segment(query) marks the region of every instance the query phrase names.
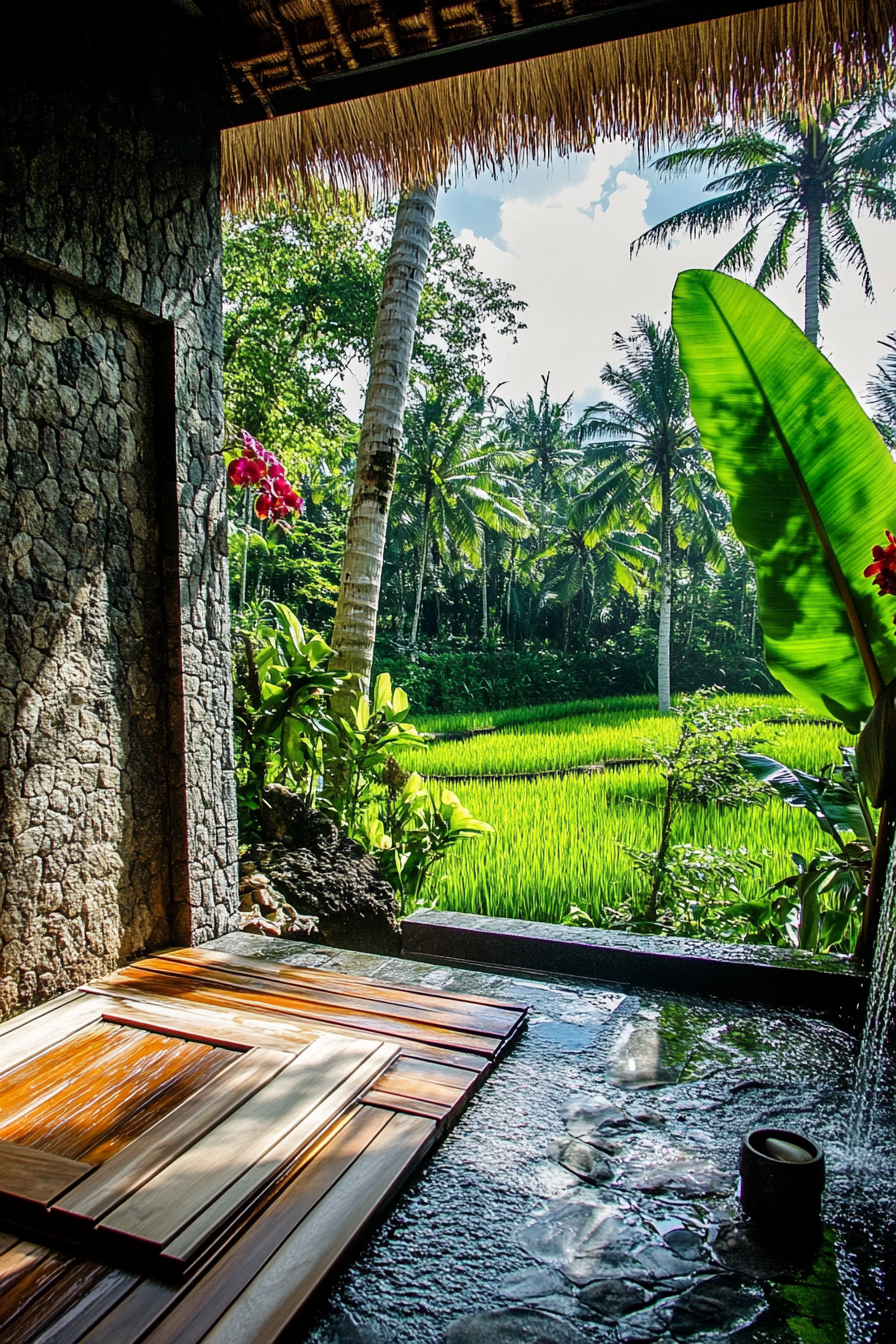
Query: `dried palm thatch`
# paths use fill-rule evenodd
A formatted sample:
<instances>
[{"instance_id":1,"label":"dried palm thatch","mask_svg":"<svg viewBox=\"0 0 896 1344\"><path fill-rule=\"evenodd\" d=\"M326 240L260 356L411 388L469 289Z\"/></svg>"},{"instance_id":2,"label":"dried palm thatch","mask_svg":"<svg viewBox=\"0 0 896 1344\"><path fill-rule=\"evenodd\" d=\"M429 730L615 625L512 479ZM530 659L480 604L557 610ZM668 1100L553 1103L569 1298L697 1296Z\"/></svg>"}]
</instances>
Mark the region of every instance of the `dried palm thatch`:
<instances>
[{"instance_id":1,"label":"dried palm thatch","mask_svg":"<svg viewBox=\"0 0 896 1344\"><path fill-rule=\"evenodd\" d=\"M263 121L224 132L223 187L226 205L234 211L250 210L275 195L299 196L320 184L347 187L372 197L395 193L412 181L438 180L464 163L477 173L584 150L603 138L624 136L649 149L668 138L687 136L719 115L736 125L787 109L808 107L834 94L849 94L886 71L892 56L896 0L804 0L794 3L622 40Z\"/></svg>"}]
</instances>

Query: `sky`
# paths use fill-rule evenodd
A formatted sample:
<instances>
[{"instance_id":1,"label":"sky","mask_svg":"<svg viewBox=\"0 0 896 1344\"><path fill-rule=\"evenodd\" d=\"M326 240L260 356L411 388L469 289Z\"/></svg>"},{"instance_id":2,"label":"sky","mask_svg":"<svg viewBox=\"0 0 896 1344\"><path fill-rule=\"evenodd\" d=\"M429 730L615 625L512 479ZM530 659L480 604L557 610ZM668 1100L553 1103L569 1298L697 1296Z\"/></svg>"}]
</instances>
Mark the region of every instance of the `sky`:
<instances>
[{"instance_id":1,"label":"sky","mask_svg":"<svg viewBox=\"0 0 896 1344\"><path fill-rule=\"evenodd\" d=\"M600 369L617 358L611 348L613 332L630 333L633 315L643 313L667 323L676 274L688 267L713 267L738 235L676 240L670 248L646 248L631 259L629 246L645 229L701 198L703 182L695 177L664 184L649 167L639 166L631 145L618 140L547 166L527 166L518 175L465 177L441 192L438 213L463 240L474 246L477 266L487 275L511 281L528 306L518 341L492 335L489 383L502 385L501 396L516 399L539 393L541 376L549 372L552 398L561 401L572 394L575 415L599 397ZM875 302L866 300L855 272L843 271L830 308L823 313L821 348L860 397L882 351L878 342L896 328L896 226L862 218L858 221L875 288ZM801 325L803 313L796 266L790 278L768 290L769 296Z\"/></svg>"}]
</instances>

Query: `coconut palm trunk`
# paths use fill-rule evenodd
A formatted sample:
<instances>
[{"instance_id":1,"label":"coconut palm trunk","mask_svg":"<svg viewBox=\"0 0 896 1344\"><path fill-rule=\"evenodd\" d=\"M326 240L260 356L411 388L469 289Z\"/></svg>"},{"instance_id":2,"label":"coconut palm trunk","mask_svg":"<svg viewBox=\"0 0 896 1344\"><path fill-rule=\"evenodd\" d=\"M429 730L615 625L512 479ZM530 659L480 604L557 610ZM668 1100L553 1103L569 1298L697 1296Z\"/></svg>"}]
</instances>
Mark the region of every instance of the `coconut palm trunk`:
<instances>
[{"instance_id":1,"label":"coconut palm trunk","mask_svg":"<svg viewBox=\"0 0 896 1344\"><path fill-rule=\"evenodd\" d=\"M657 687L658 691L658 707L660 712L668 712L671 706L671 633L672 601L671 572L671 476L667 469L661 473L661 540Z\"/></svg>"},{"instance_id":2,"label":"coconut palm trunk","mask_svg":"<svg viewBox=\"0 0 896 1344\"><path fill-rule=\"evenodd\" d=\"M822 208L820 200L810 198L807 204L807 237L806 254L804 332L808 339L817 346L819 338L822 258Z\"/></svg>"},{"instance_id":3,"label":"coconut palm trunk","mask_svg":"<svg viewBox=\"0 0 896 1344\"><path fill-rule=\"evenodd\" d=\"M438 187L431 185L411 188L399 202L375 328L370 376L366 395L340 587L332 639L335 654L330 666L353 674L354 687L369 685L375 640L387 526L402 432L402 426L419 305L430 252ZM346 708L352 693L351 683L333 698L336 710Z\"/></svg>"},{"instance_id":4,"label":"coconut palm trunk","mask_svg":"<svg viewBox=\"0 0 896 1344\"><path fill-rule=\"evenodd\" d=\"M415 606L410 639L411 646L415 646L417 641L425 580L427 571L429 539L428 534L428 498L425 502L424 522L421 549L421 561L415 602Z\"/></svg>"}]
</instances>

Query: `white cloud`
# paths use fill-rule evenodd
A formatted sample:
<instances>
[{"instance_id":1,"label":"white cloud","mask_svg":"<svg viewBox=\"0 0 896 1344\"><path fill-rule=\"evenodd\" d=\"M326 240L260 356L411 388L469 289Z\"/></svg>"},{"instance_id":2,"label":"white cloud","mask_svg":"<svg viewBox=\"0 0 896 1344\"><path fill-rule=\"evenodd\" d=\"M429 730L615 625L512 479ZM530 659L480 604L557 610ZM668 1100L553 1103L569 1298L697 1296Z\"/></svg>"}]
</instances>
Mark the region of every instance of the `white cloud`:
<instances>
[{"instance_id":1,"label":"white cloud","mask_svg":"<svg viewBox=\"0 0 896 1344\"><path fill-rule=\"evenodd\" d=\"M541 374L551 371L551 391L559 400L574 392L577 411L595 394L602 365L613 358L611 342L614 331L629 332L633 314L643 313L668 322L673 284L679 271L692 266L713 266L727 248L726 238L678 239L670 249L649 248L630 258L630 242L646 229L645 212L651 188L647 178L619 169L632 151L623 141L601 145L592 156L584 176L565 185L560 181L552 193L526 191L527 184L509 181L502 194L500 231L494 242L463 229L461 239L475 246L477 263L486 274L510 280L527 304L526 327L515 346L509 339L492 338L491 383L504 382L503 394L517 399L530 392L537 396ZM871 267L877 302L868 304L854 273L844 271L843 283L836 285L833 305L822 317L822 348L859 395L881 352L877 342L896 327L896 254L893 226L861 219L859 226ZM795 278L772 288L769 296L800 323L803 306ZM466 183L469 194L475 193L475 182Z\"/></svg>"}]
</instances>

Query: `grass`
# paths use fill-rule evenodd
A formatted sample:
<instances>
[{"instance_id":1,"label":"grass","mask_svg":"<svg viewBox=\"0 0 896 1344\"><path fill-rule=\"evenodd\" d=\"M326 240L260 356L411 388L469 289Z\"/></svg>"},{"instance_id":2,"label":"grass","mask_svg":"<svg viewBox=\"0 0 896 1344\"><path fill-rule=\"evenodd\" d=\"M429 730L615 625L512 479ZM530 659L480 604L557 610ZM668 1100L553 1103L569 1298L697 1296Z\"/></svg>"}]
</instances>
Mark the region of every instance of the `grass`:
<instances>
[{"instance_id":1,"label":"grass","mask_svg":"<svg viewBox=\"0 0 896 1344\"><path fill-rule=\"evenodd\" d=\"M575 775L531 781L467 781L452 786L466 806L493 825L497 834L484 842L459 845L431 894L442 908L559 923L575 904L600 925L610 924L635 893L636 876L625 846L645 850L655 849L659 826L660 776L654 768L634 767L593 775ZM438 731L451 731L477 717L505 718L502 732L463 741L438 743L415 755L414 766L430 776L510 774L642 754L644 736L671 743L678 731L675 717L657 715L649 697L631 697L626 701L588 702L487 716L451 716ZM772 798L763 807L685 809L677 821L672 841L732 851L744 847L759 866L740 884L744 899L759 899L771 884L792 871L791 851L811 855L825 840L811 816ZM842 729L798 722L758 725L756 748L793 766L816 774L826 762L839 762L839 744L854 741ZM793 700L731 696L738 705L754 709L765 704L771 717L793 709Z\"/></svg>"},{"instance_id":2,"label":"grass","mask_svg":"<svg viewBox=\"0 0 896 1344\"><path fill-rule=\"evenodd\" d=\"M617 701L604 702L607 708L594 708L600 702L591 702L588 710L578 709L568 717L555 716L536 720L530 711L526 721L512 720L497 733L458 741L437 742L406 757L406 763L428 776L458 776L509 775L566 768L611 759L628 759L644 754L644 738L669 746L677 737L677 720L672 716L658 716L647 697L632 697L626 708L616 708ZM765 724L740 736L755 738L755 749L776 757L790 766L817 773L826 762L839 760L838 743L851 740L841 728L824 727L814 724L790 723L785 725ZM791 702L764 700L758 697L729 697L729 701L751 711L776 716Z\"/></svg>"},{"instance_id":3,"label":"grass","mask_svg":"<svg viewBox=\"0 0 896 1344\"><path fill-rule=\"evenodd\" d=\"M563 921L573 904L586 911L598 926L613 922L613 915L634 893L633 866L622 845L648 849L655 845L659 821L655 804L658 778L651 772L636 768L595 776L575 776L538 782L467 783L461 791L462 801L478 816L490 821L497 833L489 841L458 846L438 888L438 902L443 908L556 923ZM681 813L673 839L703 847L734 848L744 845L760 860L760 871L743 885L744 898L758 898L769 885L792 870L790 851L813 852L822 836L813 819L773 798L766 807L728 811L693 808Z\"/></svg>"}]
</instances>

